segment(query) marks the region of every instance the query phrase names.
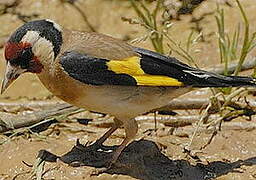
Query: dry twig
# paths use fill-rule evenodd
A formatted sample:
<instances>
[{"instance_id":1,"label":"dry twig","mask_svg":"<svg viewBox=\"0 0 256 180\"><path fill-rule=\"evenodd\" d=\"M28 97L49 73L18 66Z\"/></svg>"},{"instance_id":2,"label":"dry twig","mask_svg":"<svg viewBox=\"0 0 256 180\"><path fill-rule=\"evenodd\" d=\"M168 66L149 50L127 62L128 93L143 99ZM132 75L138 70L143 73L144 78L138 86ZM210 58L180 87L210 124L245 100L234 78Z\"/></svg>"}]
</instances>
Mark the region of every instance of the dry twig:
<instances>
[{"instance_id":1,"label":"dry twig","mask_svg":"<svg viewBox=\"0 0 256 180\"><path fill-rule=\"evenodd\" d=\"M1 125L0 128L0 133L3 132L5 132L9 130L16 129L33 125L34 124L38 123L45 119L53 117L58 116L69 113L76 112L81 109L80 108L74 107L68 104L61 104L53 108L42 111L37 111L33 113L27 113L24 115L12 115L9 113L1 113L1 119L4 123L4 125Z\"/></svg>"}]
</instances>

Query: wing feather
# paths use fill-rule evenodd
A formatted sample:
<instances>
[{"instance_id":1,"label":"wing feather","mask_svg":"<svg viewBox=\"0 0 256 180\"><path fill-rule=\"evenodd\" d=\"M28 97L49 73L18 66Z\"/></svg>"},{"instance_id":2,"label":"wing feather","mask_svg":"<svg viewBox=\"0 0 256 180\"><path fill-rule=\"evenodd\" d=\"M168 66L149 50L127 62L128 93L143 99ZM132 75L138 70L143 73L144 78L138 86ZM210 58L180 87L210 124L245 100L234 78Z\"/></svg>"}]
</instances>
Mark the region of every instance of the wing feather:
<instances>
[{"instance_id":1,"label":"wing feather","mask_svg":"<svg viewBox=\"0 0 256 180\"><path fill-rule=\"evenodd\" d=\"M98 58L79 53L75 51L71 51L69 52L65 52L60 58L60 63L64 70L66 72L73 78L84 83L94 85L119 85L136 86L134 85L143 86L182 86L183 83L174 78L163 75L152 75L145 73L141 67L141 59L139 56L135 56L129 57L121 60L110 60Z\"/></svg>"},{"instance_id":2,"label":"wing feather","mask_svg":"<svg viewBox=\"0 0 256 180\"><path fill-rule=\"evenodd\" d=\"M240 86L248 86L252 85L255 86L255 79L249 77L229 76L224 76L205 71L191 67L171 57L164 56L160 54L147 50L139 48L134 48L134 54L138 54L138 56L135 55L121 59L107 59L96 57L78 52L74 51L65 52L60 58L60 63L64 70L66 72L73 78L86 84L97 85L114 85L137 86L182 86L205 87L217 87Z\"/></svg>"}]
</instances>

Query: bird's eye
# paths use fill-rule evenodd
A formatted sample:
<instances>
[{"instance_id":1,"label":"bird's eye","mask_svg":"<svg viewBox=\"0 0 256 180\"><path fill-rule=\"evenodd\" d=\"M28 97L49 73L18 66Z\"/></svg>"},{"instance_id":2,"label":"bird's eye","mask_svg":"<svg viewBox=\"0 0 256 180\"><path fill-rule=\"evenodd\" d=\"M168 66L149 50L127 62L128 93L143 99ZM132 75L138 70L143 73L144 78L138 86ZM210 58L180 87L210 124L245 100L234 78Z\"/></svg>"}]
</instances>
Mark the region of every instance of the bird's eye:
<instances>
[{"instance_id":1,"label":"bird's eye","mask_svg":"<svg viewBox=\"0 0 256 180\"><path fill-rule=\"evenodd\" d=\"M27 48L25 49L21 52L21 53L19 57L20 61L19 64L22 69L26 69L29 68L29 63L31 60L33 56L33 54L31 50L31 48Z\"/></svg>"},{"instance_id":2,"label":"bird's eye","mask_svg":"<svg viewBox=\"0 0 256 180\"><path fill-rule=\"evenodd\" d=\"M29 58L31 55L30 48L26 48L24 49L23 49L20 56L23 58Z\"/></svg>"},{"instance_id":3,"label":"bird's eye","mask_svg":"<svg viewBox=\"0 0 256 180\"><path fill-rule=\"evenodd\" d=\"M27 69L28 67L28 65L27 64L23 64L23 63L19 66L23 69Z\"/></svg>"}]
</instances>

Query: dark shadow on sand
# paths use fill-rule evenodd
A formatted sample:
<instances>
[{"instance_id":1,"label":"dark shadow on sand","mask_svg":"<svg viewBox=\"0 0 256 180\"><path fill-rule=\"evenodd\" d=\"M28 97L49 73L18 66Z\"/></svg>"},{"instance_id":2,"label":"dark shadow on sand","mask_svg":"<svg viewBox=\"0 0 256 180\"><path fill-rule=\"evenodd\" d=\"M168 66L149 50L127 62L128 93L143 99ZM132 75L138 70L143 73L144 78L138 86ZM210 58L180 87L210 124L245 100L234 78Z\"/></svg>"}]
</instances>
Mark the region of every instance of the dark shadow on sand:
<instances>
[{"instance_id":1,"label":"dark shadow on sand","mask_svg":"<svg viewBox=\"0 0 256 180\"><path fill-rule=\"evenodd\" d=\"M113 174L121 174L144 180L168 180L172 179L183 180L203 180L212 179L231 172L239 172L235 169L243 165L249 166L256 165L256 156L245 160L240 160L233 162L227 162L217 161L211 162L207 165L199 163L192 165L186 160L173 160L163 154L154 142L147 140L138 140L140 141L135 141L125 148L120 157L117 163L117 165L108 170L106 173ZM64 162L72 166L89 166L99 168L106 167L112 156L112 152L118 146L108 146L100 147L93 145L85 146L79 143L77 143L69 152L59 158ZM55 161L50 158L51 154L43 150L44 158L47 161Z\"/></svg>"}]
</instances>

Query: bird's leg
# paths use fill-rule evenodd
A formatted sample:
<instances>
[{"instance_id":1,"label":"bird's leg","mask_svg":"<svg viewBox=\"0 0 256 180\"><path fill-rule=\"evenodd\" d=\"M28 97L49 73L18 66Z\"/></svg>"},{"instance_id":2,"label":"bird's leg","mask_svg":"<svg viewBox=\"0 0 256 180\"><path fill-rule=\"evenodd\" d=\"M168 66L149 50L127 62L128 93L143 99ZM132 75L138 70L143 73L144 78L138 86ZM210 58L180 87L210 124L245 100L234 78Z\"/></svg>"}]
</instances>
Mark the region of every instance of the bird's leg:
<instances>
[{"instance_id":1,"label":"bird's leg","mask_svg":"<svg viewBox=\"0 0 256 180\"><path fill-rule=\"evenodd\" d=\"M85 147L86 145L86 148L88 144L90 144L89 147L96 149L100 148L101 146L102 148L102 144L108 139L110 135L114 133L122 124L122 122L115 118L114 121L114 123L110 129L106 132L105 133L105 134L98 139L92 144L88 143L90 142L86 143ZM80 147L82 146L77 145L76 147L79 149L83 150L84 148L84 146ZM81 144L79 142L79 140L77 144Z\"/></svg>"},{"instance_id":2,"label":"bird's leg","mask_svg":"<svg viewBox=\"0 0 256 180\"><path fill-rule=\"evenodd\" d=\"M137 133L138 129L138 125L135 119L131 119L129 120L122 123L124 123L123 126L124 124L125 133L126 137L125 138L121 144L115 151L113 155L112 159L110 163L110 166L115 163L116 163L117 160L121 153L128 144L130 141L134 139Z\"/></svg>"},{"instance_id":3,"label":"bird's leg","mask_svg":"<svg viewBox=\"0 0 256 180\"><path fill-rule=\"evenodd\" d=\"M105 142L108 137L109 139L109 136L117 130L123 123L117 119L115 117L114 122L114 123L110 129L101 137L97 140L96 140L95 144L101 145Z\"/></svg>"},{"instance_id":4,"label":"bird's leg","mask_svg":"<svg viewBox=\"0 0 256 180\"><path fill-rule=\"evenodd\" d=\"M115 164L121 153L129 142L132 140L133 140L137 133L138 129L138 125L135 119L126 119L126 121L123 121L122 120L125 131L126 136L122 143L121 144L114 152L111 160L107 168L101 168L93 171L91 175L98 175L107 171ZM102 138L104 141L105 137L104 139L105 133ZM109 132L111 130L110 128ZM108 133L107 131L106 135Z\"/></svg>"}]
</instances>

